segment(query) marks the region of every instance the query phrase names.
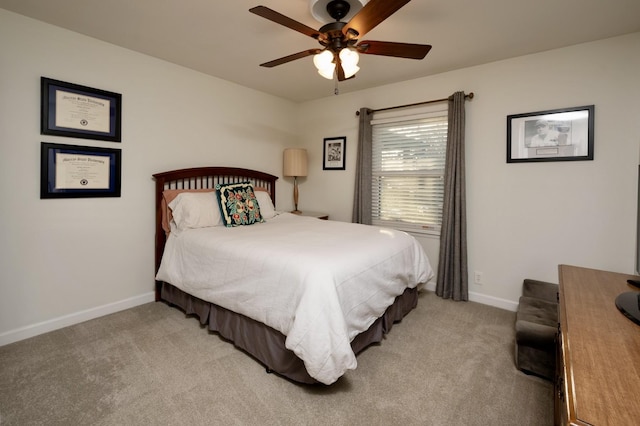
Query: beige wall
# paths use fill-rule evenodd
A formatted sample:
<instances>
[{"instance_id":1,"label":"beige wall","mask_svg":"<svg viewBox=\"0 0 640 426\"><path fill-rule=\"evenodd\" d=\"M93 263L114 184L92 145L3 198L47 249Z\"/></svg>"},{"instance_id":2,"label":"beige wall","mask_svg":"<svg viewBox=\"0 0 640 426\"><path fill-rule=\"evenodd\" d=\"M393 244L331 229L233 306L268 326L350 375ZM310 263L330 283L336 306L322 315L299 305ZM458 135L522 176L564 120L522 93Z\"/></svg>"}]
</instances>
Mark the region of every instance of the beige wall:
<instances>
[{"instance_id":1,"label":"beige wall","mask_svg":"<svg viewBox=\"0 0 640 426\"><path fill-rule=\"evenodd\" d=\"M300 183L300 208L328 212L333 219L349 221L351 216L357 125L355 111L362 106L377 108L443 97L457 90L474 91L477 97L467 104L467 174L469 230L469 269L484 272L483 286L470 285L472 299L512 309L520 294L520 282L526 277L556 281L557 263L568 263L625 272L633 272L637 178L640 136L639 34L527 56L350 94L340 95L298 105L80 35L0 10L0 293L0 345L151 300L153 280L153 173L169 169L202 165L228 165L259 169L281 176L281 157L284 146L307 146L310 156L309 176ZM506 164L506 115L587 104L596 104L595 161L524 164ZM39 135L40 77L45 76L123 94L123 142L119 144ZM39 200L40 141L123 148L122 198L114 199ZM321 162L323 137L347 136L347 171L323 171ZM281 177L277 209L291 209L292 181ZM420 238L435 267L437 263L438 240Z\"/></svg>"},{"instance_id":2,"label":"beige wall","mask_svg":"<svg viewBox=\"0 0 640 426\"><path fill-rule=\"evenodd\" d=\"M291 118L295 106L290 102L36 21L0 9L0 246L0 344L36 333L151 300L154 282L153 237L153 173L175 168L209 165L226 165L255 168L280 176L282 150L297 140ZM122 148L122 198L104 199L39 200L40 141L117 148ZM115 143L40 135L40 76L122 93L122 143ZM283 191L291 185L283 181L277 185Z\"/></svg>"},{"instance_id":3,"label":"beige wall","mask_svg":"<svg viewBox=\"0 0 640 426\"><path fill-rule=\"evenodd\" d=\"M471 299L513 310L520 295L522 280L527 277L557 282L557 264L565 263L630 273L634 271L636 201L640 132L640 32L628 36L604 40L488 64L355 93L333 96L304 104L297 123L312 161L308 178L301 186L301 208L326 211L336 220L350 220L357 135L357 119L354 112L361 107L381 108L446 97L456 91L475 92L475 98L467 103L466 139L468 247ZM595 161L506 164L506 115L595 104ZM322 138L331 136L347 136L347 171L322 171ZM437 266L438 240L421 239L433 264ZM471 283L474 271L483 272L484 285ZM394 59L382 59L380 63L391 64Z\"/></svg>"}]
</instances>

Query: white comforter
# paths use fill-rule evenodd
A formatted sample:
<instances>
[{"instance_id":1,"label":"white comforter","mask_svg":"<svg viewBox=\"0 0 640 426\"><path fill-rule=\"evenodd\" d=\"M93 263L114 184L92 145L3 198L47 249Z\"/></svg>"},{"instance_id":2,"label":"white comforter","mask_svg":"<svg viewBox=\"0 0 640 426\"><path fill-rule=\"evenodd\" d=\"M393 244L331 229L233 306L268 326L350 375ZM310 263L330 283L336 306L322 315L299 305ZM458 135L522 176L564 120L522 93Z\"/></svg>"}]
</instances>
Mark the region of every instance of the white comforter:
<instances>
[{"instance_id":1,"label":"white comforter","mask_svg":"<svg viewBox=\"0 0 640 426\"><path fill-rule=\"evenodd\" d=\"M157 279L171 284L190 294L261 322L283 333L286 337L285 345L303 361L310 376L325 384L332 384L349 369L356 369L357 363L349 342L358 334L367 329L407 287L412 288L431 280L433 272L423 249L413 237L406 233L389 229L334 221L329 221L283 213L263 223L232 228L214 227L172 232L167 242Z\"/></svg>"}]
</instances>

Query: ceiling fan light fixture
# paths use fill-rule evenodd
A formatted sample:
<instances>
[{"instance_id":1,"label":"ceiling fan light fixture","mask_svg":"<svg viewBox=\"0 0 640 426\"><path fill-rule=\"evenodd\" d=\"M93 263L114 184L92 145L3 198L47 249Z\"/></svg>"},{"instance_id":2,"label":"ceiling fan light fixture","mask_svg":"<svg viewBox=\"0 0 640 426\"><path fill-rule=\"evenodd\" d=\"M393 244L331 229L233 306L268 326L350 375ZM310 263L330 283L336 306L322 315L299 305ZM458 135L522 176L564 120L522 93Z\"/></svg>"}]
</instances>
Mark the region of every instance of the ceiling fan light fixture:
<instances>
[{"instance_id":1,"label":"ceiling fan light fixture","mask_svg":"<svg viewBox=\"0 0 640 426\"><path fill-rule=\"evenodd\" d=\"M333 80L334 76L335 66L335 64L332 64L332 65L324 69L318 69L318 73L323 77L329 80Z\"/></svg>"},{"instance_id":2,"label":"ceiling fan light fixture","mask_svg":"<svg viewBox=\"0 0 640 426\"><path fill-rule=\"evenodd\" d=\"M265 6L257 6L249 9L250 12L314 39L321 45L322 49L309 49L268 62L259 65L269 68L313 55L314 64L321 76L330 80L337 79L336 90L338 82L353 78L360 68L358 67L359 53L413 59L423 59L431 48L431 45L380 41L363 41L358 38L370 31L412 0L310 0L312 15L315 11L324 9L332 19L317 30L271 9ZM353 13L353 17L348 16Z\"/></svg>"},{"instance_id":3,"label":"ceiling fan light fixture","mask_svg":"<svg viewBox=\"0 0 640 426\"><path fill-rule=\"evenodd\" d=\"M359 56L358 52L354 49L348 48L343 48L339 54L342 66L345 76L345 78L349 78L356 74L359 70L358 64L359 60Z\"/></svg>"},{"instance_id":4,"label":"ceiling fan light fixture","mask_svg":"<svg viewBox=\"0 0 640 426\"><path fill-rule=\"evenodd\" d=\"M346 79L350 78L356 74L360 69L357 65L349 66L345 66L343 63L343 69L345 76Z\"/></svg>"},{"instance_id":5,"label":"ceiling fan light fixture","mask_svg":"<svg viewBox=\"0 0 640 426\"><path fill-rule=\"evenodd\" d=\"M310 10L313 17L318 21L324 24L335 22L335 19L328 13L327 6L332 0L310 0ZM346 0L350 7L347 14L340 20L347 22L370 0Z\"/></svg>"},{"instance_id":6,"label":"ceiling fan light fixture","mask_svg":"<svg viewBox=\"0 0 640 426\"><path fill-rule=\"evenodd\" d=\"M332 80L333 78L336 65L334 61L334 56L332 52L328 50L325 50L320 53L314 55L313 62L317 69L319 74L324 78Z\"/></svg>"}]
</instances>

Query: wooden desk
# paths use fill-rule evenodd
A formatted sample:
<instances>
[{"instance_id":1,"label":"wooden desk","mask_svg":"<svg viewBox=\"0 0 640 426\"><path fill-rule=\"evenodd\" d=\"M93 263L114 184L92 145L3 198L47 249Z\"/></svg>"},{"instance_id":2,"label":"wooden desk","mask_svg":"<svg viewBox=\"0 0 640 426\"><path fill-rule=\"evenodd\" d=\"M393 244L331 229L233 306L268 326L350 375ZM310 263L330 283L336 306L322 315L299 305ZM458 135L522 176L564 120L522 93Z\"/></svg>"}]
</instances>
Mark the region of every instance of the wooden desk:
<instances>
[{"instance_id":1,"label":"wooden desk","mask_svg":"<svg viewBox=\"0 0 640 426\"><path fill-rule=\"evenodd\" d=\"M627 284L626 280L637 276L564 265L559 265L559 308L560 336L556 398L556 413L560 424L583 425L640 425L640 327L620 313L615 305L615 298L622 292L639 290Z\"/></svg>"}]
</instances>

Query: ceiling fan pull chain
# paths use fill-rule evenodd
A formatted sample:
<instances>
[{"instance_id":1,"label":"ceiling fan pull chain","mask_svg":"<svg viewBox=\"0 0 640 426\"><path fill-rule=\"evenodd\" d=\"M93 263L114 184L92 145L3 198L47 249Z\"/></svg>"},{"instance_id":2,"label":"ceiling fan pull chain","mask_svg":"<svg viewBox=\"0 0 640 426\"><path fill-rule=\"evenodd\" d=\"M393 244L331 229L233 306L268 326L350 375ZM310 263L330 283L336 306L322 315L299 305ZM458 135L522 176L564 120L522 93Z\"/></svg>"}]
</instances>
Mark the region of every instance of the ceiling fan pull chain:
<instances>
[{"instance_id":1,"label":"ceiling fan pull chain","mask_svg":"<svg viewBox=\"0 0 640 426\"><path fill-rule=\"evenodd\" d=\"M334 91L334 95L339 95L338 80L336 79L334 79L335 85Z\"/></svg>"}]
</instances>

